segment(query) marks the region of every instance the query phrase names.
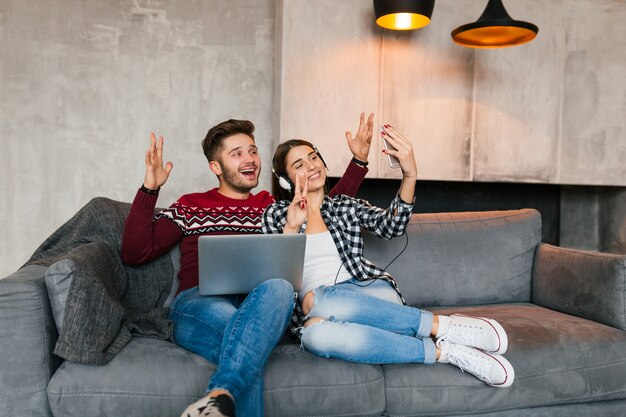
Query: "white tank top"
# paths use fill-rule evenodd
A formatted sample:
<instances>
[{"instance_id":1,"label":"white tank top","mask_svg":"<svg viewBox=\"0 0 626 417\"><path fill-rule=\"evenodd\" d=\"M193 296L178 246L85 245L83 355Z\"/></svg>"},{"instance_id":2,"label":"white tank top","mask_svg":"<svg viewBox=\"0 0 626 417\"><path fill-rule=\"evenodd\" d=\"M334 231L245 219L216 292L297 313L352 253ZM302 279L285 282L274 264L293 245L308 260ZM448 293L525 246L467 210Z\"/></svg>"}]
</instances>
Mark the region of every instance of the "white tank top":
<instances>
[{"instance_id":1,"label":"white tank top","mask_svg":"<svg viewBox=\"0 0 626 417\"><path fill-rule=\"evenodd\" d=\"M307 242L306 243L303 272L303 285L298 295L300 300L311 290L319 287L323 285L331 285L351 279L352 277L343 264L338 251L329 231L319 233L306 235Z\"/></svg>"}]
</instances>

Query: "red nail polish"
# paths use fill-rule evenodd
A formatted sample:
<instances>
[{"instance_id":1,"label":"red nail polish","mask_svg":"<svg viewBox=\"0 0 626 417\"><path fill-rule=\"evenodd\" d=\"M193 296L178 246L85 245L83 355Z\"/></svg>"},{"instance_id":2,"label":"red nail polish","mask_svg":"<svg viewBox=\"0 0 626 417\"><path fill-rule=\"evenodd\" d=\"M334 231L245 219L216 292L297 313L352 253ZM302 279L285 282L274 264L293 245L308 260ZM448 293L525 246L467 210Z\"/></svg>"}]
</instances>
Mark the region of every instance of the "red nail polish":
<instances>
[{"instance_id":1,"label":"red nail polish","mask_svg":"<svg viewBox=\"0 0 626 417\"><path fill-rule=\"evenodd\" d=\"M391 125L385 124L384 127L387 128Z\"/></svg>"},{"instance_id":2,"label":"red nail polish","mask_svg":"<svg viewBox=\"0 0 626 417\"><path fill-rule=\"evenodd\" d=\"M381 131L381 135L385 136L386 134L384 131L382 133Z\"/></svg>"}]
</instances>

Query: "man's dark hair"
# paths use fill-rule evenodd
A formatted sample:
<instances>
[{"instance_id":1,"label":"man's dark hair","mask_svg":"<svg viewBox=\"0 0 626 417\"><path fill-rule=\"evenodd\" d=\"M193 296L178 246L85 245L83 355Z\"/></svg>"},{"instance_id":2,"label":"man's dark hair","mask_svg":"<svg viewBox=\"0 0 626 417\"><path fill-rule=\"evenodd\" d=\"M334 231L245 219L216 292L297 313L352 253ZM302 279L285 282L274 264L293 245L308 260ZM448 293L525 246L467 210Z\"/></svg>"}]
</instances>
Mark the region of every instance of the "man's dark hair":
<instances>
[{"instance_id":1,"label":"man's dark hair","mask_svg":"<svg viewBox=\"0 0 626 417\"><path fill-rule=\"evenodd\" d=\"M254 125L251 121L245 120L229 119L218 124L211 128L202 142L203 151L206 157L209 162L216 160L221 150L222 143L224 139L233 135L240 133L246 134L248 136L254 141L254 137L253 133L255 129Z\"/></svg>"}]
</instances>

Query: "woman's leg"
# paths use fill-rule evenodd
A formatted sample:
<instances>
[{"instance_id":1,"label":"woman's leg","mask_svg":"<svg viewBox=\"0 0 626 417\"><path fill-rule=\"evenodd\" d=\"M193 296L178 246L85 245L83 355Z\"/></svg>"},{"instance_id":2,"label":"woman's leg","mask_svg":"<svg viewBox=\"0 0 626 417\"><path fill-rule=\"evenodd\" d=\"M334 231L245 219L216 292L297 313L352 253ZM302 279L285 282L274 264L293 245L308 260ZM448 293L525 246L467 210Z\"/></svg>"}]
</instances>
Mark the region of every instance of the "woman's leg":
<instances>
[{"instance_id":1,"label":"woman's leg","mask_svg":"<svg viewBox=\"0 0 626 417\"><path fill-rule=\"evenodd\" d=\"M513 383L515 372L510 362L500 355L487 353L475 348L446 341L440 339L437 343L437 348L431 339L410 337L363 325L333 321L319 321L302 329L302 344L307 350L321 357L332 358L361 363L379 364L398 363L418 363L431 364L435 362L449 363L474 376L491 386L500 387L508 387Z\"/></svg>"},{"instance_id":2,"label":"woman's leg","mask_svg":"<svg viewBox=\"0 0 626 417\"><path fill-rule=\"evenodd\" d=\"M506 352L508 345L508 339L505 331L499 323L492 319L459 315L447 316L434 316L430 312L413 307L402 305L395 291L386 280L366 281L351 280L334 286L324 287L313 290L312 297L305 297L303 304L305 312L310 308L308 316L324 319L331 319L367 325L407 336L444 338L451 342L479 348L493 353L502 354Z\"/></svg>"},{"instance_id":3,"label":"woman's leg","mask_svg":"<svg viewBox=\"0 0 626 417\"><path fill-rule=\"evenodd\" d=\"M341 359L352 362L381 364L388 363L420 363L433 364L436 359L434 342L428 338L423 339L399 334L373 327L339 321L322 321L302 329L302 344L308 351L322 357Z\"/></svg>"},{"instance_id":4,"label":"woman's leg","mask_svg":"<svg viewBox=\"0 0 626 417\"><path fill-rule=\"evenodd\" d=\"M377 364L394 363L419 363L432 364L436 361L435 344L430 338L423 339L399 334L374 327L347 322L330 320L316 323L302 329L302 343L305 348L316 355L327 358L335 358L353 362Z\"/></svg>"},{"instance_id":5,"label":"woman's leg","mask_svg":"<svg viewBox=\"0 0 626 417\"><path fill-rule=\"evenodd\" d=\"M363 282L355 280L351 280L337 285L317 288L312 293L312 299L305 297L303 304L306 312L307 300L312 307L308 313L309 318L317 317L331 321L341 321L364 325L407 336L416 337L430 337L433 327L433 316L430 312L401 304L396 292L387 281L381 279L375 281Z\"/></svg>"}]
</instances>

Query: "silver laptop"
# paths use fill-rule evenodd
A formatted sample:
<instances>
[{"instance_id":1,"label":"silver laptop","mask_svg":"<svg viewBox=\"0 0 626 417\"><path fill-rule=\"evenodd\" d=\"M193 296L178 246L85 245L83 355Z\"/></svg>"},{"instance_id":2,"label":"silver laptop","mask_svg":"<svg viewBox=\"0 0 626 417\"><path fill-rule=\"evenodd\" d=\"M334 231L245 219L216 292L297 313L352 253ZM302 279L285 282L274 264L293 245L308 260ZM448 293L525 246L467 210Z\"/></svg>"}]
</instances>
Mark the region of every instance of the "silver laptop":
<instances>
[{"instance_id":1,"label":"silver laptop","mask_svg":"<svg viewBox=\"0 0 626 417\"><path fill-rule=\"evenodd\" d=\"M199 294L207 295L247 294L264 281L273 278L280 278L289 281L297 292L301 288L306 238L305 234L252 234L248 235L234 235L200 236L198 242L199 282Z\"/></svg>"}]
</instances>

